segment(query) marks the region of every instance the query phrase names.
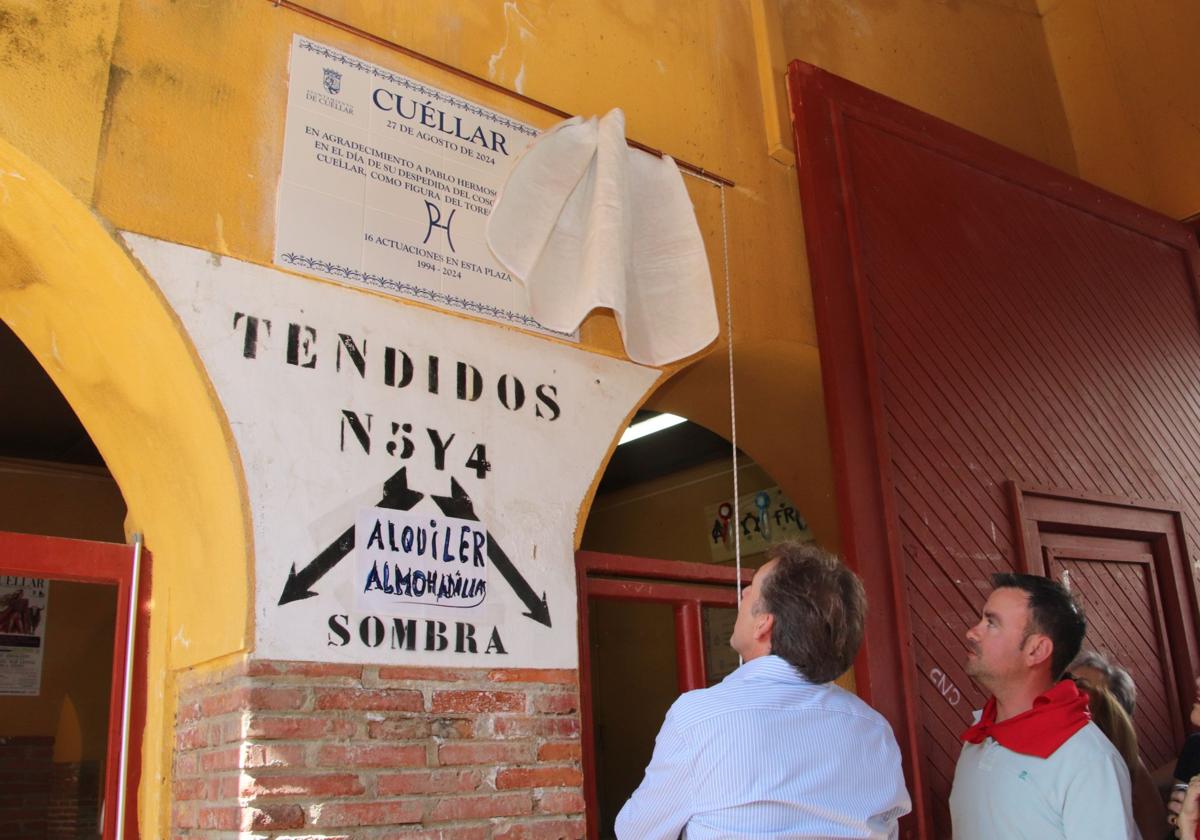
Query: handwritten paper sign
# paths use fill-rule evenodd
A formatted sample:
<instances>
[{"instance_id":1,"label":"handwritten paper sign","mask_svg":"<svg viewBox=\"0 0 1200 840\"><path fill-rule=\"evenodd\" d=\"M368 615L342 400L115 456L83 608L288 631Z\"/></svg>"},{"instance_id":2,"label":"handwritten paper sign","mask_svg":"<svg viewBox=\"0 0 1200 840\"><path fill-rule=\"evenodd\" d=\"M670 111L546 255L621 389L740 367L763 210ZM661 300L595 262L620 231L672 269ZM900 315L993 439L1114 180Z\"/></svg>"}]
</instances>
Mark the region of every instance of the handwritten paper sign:
<instances>
[{"instance_id":1,"label":"handwritten paper sign","mask_svg":"<svg viewBox=\"0 0 1200 840\"><path fill-rule=\"evenodd\" d=\"M443 608L471 608L483 603L488 587L487 530L479 523L451 517L434 517L378 508L360 510L356 531L358 570L358 605L371 612L392 612L398 605L427 605Z\"/></svg>"}]
</instances>

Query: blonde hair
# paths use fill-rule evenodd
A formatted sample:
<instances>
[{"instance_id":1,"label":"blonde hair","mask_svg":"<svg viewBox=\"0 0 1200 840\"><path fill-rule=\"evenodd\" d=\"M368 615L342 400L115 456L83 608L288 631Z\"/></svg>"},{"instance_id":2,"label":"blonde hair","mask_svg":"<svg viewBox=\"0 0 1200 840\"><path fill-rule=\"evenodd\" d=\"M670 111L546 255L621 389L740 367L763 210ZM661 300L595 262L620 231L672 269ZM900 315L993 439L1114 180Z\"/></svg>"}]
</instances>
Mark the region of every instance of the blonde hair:
<instances>
[{"instance_id":1,"label":"blonde hair","mask_svg":"<svg viewBox=\"0 0 1200 840\"><path fill-rule=\"evenodd\" d=\"M1137 737L1130 717L1112 693L1104 687L1094 685L1082 678L1075 678L1076 685L1088 695L1092 720L1116 748L1123 758L1132 776L1138 768L1139 760Z\"/></svg>"}]
</instances>

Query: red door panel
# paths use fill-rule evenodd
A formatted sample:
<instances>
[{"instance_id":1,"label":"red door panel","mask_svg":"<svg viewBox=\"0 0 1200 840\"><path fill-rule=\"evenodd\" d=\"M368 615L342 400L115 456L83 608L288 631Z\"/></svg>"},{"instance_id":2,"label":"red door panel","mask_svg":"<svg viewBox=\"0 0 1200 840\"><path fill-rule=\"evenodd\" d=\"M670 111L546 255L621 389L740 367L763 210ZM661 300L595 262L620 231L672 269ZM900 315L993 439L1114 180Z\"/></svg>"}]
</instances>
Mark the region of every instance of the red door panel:
<instances>
[{"instance_id":1,"label":"red door panel","mask_svg":"<svg viewBox=\"0 0 1200 840\"><path fill-rule=\"evenodd\" d=\"M1065 572L1071 588L1083 605L1089 626L1084 646L1101 652L1130 672L1137 687L1137 704L1134 720L1140 752L1146 767L1157 767L1175 758L1185 733L1178 698L1178 681L1174 671L1157 580L1153 546L1145 541L1110 539L1059 534L1041 535L1048 575L1060 580Z\"/></svg>"},{"instance_id":2,"label":"red door panel","mask_svg":"<svg viewBox=\"0 0 1200 840\"><path fill-rule=\"evenodd\" d=\"M0 532L0 617L0 647L8 666L29 671L29 678L0 692L0 749L26 763L23 779L6 774L0 801L0 836L43 836L116 836L119 819L126 838L137 838L137 786L139 781L141 733L145 717L145 638L149 599L149 556L132 546ZM133 662L128 659L132 615L137 619ZM22 650L41 649L40 665L32 666ZM6 760L6 771L22 769ZM67 724L54 727L65 716ZM138 609L130 611L136 596Z\"/></svg>"},{"instance_id":3,"label":"red door panel","mask_svg":"<svg viewBox=\"0 0 1200 840\"><path fill-rule=\"evenodd\" d=\"M1168 652L1148 642L1130 653L1150 693L1167 678L1150 660L1166 655L1186 683L1196 666L1194 585L1187 571L1188 548L1200 534L1200 417L1200 326L1196 313L1196 240L1184 226L960 129L808 65L794 62L788 72L800 185L844 552L865 582L872 609L856 674L863 694L894 723L916 809L905 830L946 838L951 831L945 808L961 733L983 696L962 673L963 635L987 596L990 573L1024 567L1023 535L1013 521L1011 483L1178 510L1180 531L1167 580L1179 610L1165 616L1175 646ZM1118 602L1145 618L1153 608L1150 583L1130 577Z\"/></svg>"}]
</instances>

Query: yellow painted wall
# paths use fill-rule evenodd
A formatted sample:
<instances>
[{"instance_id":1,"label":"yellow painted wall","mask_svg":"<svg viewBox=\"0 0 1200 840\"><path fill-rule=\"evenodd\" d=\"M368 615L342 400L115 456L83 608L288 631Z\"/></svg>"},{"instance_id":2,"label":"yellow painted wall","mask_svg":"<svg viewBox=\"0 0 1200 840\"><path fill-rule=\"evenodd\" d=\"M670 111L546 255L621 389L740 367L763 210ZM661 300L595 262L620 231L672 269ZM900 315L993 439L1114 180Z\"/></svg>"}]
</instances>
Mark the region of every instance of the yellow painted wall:
<instances>
[{"instance_id":1,"label":"yellow painted wall","mask_svg":"<svg viewBox=\"0 0 1200 840\"><path fill-rule=\"evenodd\" d=\"M594 114L620 105L627 112L629 136L738 181L725 195L735 324L754 325L738 333L749 406L761 402L764 377L779 413L768 422L743 425L741 446L761 460L780 463L781 480L813 511L814 528L832 540L836 534L824 425L816 371L815 336L803 252L794 172L761 155L763 117L757 98L749 14L743 6L719 0L684 7L675 2L595 4L501 4L475 1L431 7L420 3L311 3L312 8L573 113ZM555 116L265 1L260 3L176 4L146 16L125 8L114 54L113 86L96 185L97 209L116 226L257 262L271 262L276 188L285 113L287 55L293 31L452 90L543 127L558 121ZM690 416L727 435L730 430L728 403L712 403L727 377L718 358L655 398L654 406ZM688 182L716 274L717 291L724 296L721 193L709 184L689 178ZM599 352L620 353L619 339L610 315L591 317L582 330L584 345ZM775 389L778 374L799 385Z\"/></svg>"},{"instance_id":2,"label":"yellow painted wall","mask_svg":"<svg viewBox=\"0 0 1200 840\"><path fill-rule=\"evenodd\" d=\"M172 737L161 709L173 707L171 674L245 649L250 638L252 555L240 468L218 405L177 321L104 228L126 229L259 263L270 263L290 39L297 32L545 127L556 117L265 0L166 4L110 0L0 1L0 289L0 313L60 385L101 449L129 505L130 525L144 529L158 564L151 655L152 684L144 779L166 779ZM630 136L737 181L724 195L712 185L687 179L714 268L714 284L723 317L727 234L736 355L738 443L805 512L818 539L836 549L836 518L795 170L768 157L762 109L749 4L732 0L608 0L604 2L457 0L441 3L308 0L308 7L575 114L625 108ZM1163 207L1195 211L1193 175L1171 176L1190 163L1192 136L1174 113L1188 89L1159 83L1163 76L1195 79L1182 0L1172 0L1142 20L1118 12L1122 0L959 0L943 3L848 0L765 0L777 10L784 50L1033 156ZM669 379L649 402L731 435L724 346ZM143 836L161 836L168 817L165 782L141 791ZM621 351L612 318L602 313L584 324L583 346L607 354ZM1108 68L1127 92L1117 99L1089 93L1085 81ZM1102 9L1105 39L1084 25L1088 8ZM137 323L139 335L122 336L121 323ZM86 314L66 301L90 301Z\"/></svg>"},{"instance_id":3,"label":"yellow painted wall","mask_svg":"<svg viewBox=\"0 0 1200 840\"><path fill-rule=\"evenodd\" d=\"M1070 127L1080 177L1180 220L1200 213L1200 128L1200 52L1195 47L1200 34L1200 5L1190 0L1156 0L1152 3L1123 0L1047 0L1044 27Z\"/></svg>"},{"instance_id":4,"label":"yellow painted wall","mask_svg":"<svg viewBox=\"0 0 1200 840\"><path fill-rule=\"evenodd\" d=\"M593 504L581 545L582 549L687 562L712 563L709 541L710 524L705 519L705 507L732 499L732 468L729 460L716 460L597 497ZM756 463L743 460L739 465L739 488L742 495L774 486L776 482ZM748 566L757 566L756 558L745 557Z\"/></svg>"},{"instance_id":5,"label":"yellow painted wall","mask_svg":"<svg viewBox=\"0 0 1200 840\"><path fill-rule=\"evenodd\" d=\"M167 819L174 670L244 649L249 635L250 537L240 465L223 414L191 346L164 300L111 234L110 229L46 170L0 137L0 318L33 353L81 420L105 460L128 506L127 530L141 530L154 557L152 613L148 635L148 701L143 758L144 784L138 793L143 836L160 836Z\"/></svg>"},{"instance_id":6,"label":"yellow painted wall","mask_svg":"<svg viewBox=\"0 0 1200 840\"><path fill-rule=\"evenodd\" d=\"M58 0L54 3L37 0L7 0L0 4L0 102L0 136L39 162L66 188L81 199L90 202L109 85L110 57L117 28L119 0Z\"/></svg>"},{"instance_id":7,"label":"yellow painted wall","mask_svg":"<svg viewBox=\"0 0 1200 840\"><path fill-rule=\"evenodd\" d=\"M125 503L116 484L104 469L73 467L24 460L0 458L0 530L108 542L124 542Z\"/></svg>"},{"instance_id":8,"label":"yellow painted wall","mask_svg":"<svg viewBox=\"0 0 1200 840\"><path fill-rule=\"evenodd\" d=\"M1200 53L1193 47L1200 32L1200 6L1190 0L1035 0L964 0L952 3L865 3L846 0L778 0L787 56L816 64L1172 217L1182 219L1200 213L1200 168L1191 164L1200 153Z\"/></svg>"},{"instance_id":9,"label":"yellow painted wall","mask_svg":"<svg viewBox=\"0 0 1200 840\"><path fill-rule=\"evenodd\" d=\"M1038 10L1033 0L958 0L954 2L859 2L855 0L779 0L785 47L789 57L807 61L1068 172L1075 171L1075 156Z\"/></svg>"}]
</instances>

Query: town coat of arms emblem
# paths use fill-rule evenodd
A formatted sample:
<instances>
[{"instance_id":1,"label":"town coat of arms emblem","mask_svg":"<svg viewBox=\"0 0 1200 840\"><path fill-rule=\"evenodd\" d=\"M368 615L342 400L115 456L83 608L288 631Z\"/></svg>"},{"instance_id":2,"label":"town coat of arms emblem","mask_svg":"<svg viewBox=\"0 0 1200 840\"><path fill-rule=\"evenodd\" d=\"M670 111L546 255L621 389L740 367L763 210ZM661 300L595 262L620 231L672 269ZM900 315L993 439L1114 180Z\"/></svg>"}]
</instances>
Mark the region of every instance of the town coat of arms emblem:
<instances>
[{"instance_id":1,"label":"town coat of arms emblem","mask_svg":"<svg viewBox=\"0 0 1200 840\"><path fill-rule=\"evenodd\" d=\"M324 68L323 86L330 95L335 95L340 92L342 75L340 72L330 68Z\"/></svg>"}]
</instances>

